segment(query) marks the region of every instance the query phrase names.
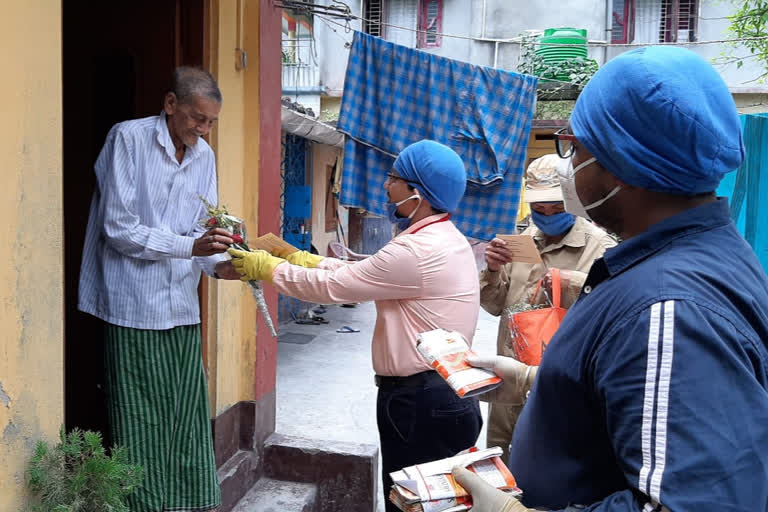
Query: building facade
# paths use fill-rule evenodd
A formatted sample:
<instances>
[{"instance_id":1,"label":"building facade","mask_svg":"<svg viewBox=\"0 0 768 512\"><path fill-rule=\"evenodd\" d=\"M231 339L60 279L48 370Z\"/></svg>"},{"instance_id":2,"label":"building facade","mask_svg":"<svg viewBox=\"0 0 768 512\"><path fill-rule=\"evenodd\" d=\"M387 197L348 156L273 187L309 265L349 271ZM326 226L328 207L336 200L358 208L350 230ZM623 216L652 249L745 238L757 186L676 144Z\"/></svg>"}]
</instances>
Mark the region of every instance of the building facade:
<instances>
[{"instance_id":1,"label":"building facade","mask_svg":"<svg viewBox=\"0 0 768 512\"><path fill-rule=\"evenodd\" d=\"M600 65L632 47L624 46L608 46L604 43L644 45L663 43L679 43L715 63L725 48L722 43L696 44L702 41L716 41L728 38L729 15L735 11L734 3L715 0L562 0L556 7L546 2L512 2L505 0L350 0L349 4L353 14L362 16L365 20L353 20L348 27L367 32L394 42L461 61L516 71L520 54L519 35L528 32L540 32L547 28L568 27L586 29L590 45L587 55ZM351 41L351 35L337 25L315 22L315 36L320 61L318 79L328 98L342 95L344 74L348 52L344 46L345 41ZM763 71L748 59L739 67L735 62L715 65L731 90L739 108L745 112L766 108L756 103L768 103L768 86L753 82ZM745 56L749 53L744 48L735 50L735 56ZM439 34L461 36L448 37Z\"/></svg>"}]
</instances>

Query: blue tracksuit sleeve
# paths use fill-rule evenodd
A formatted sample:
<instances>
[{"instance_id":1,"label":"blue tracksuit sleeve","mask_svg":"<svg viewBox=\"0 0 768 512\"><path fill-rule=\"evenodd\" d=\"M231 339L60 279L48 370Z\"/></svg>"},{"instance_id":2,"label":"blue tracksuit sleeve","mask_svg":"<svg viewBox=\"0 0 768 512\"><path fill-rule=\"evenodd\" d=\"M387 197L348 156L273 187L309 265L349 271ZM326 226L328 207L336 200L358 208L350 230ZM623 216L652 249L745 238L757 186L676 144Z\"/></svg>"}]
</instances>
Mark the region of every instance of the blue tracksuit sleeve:
<instances>
[{"instance_id":1,"label":"blue tracksuit sleeve","mask_svg":"<svg viewBox=\"0 0 768 512\"><path fill-rule=\"evenodd\" d=\"M741 511L765 510L768 500L768 453L764 448L768 443L768 374L764 348L753 332L740 328L729 320L726 311L710 304L705 305L689 300L667 300L652 304L615 325L595 348L587 365L593 403L602 414L617 464L625 476L628 490L617 492L586 508L595 511L650 511L661 505L672 512L698 510Z\"/></svg>"}]
</instances>

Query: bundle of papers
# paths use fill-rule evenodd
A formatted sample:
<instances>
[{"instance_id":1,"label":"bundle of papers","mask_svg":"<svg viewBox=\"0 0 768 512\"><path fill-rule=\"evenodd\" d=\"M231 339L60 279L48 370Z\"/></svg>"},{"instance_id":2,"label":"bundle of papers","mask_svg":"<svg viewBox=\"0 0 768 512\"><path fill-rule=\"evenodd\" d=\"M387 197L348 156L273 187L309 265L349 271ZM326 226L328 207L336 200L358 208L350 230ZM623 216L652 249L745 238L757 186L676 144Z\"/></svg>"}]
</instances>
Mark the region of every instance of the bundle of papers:
<instances>
[{"instance_id":1,"label":"bundle of papers","mask_svg":"<svg viewBox=\"0 0 768 512\"><path fill-rule=\"evenodd\" d=\"M389 500L403 512L457 512L471 509L472 504L471 496L454 479L451 473L453 466L463 466L475 473L489 484L516 497L523 495L509 470L501 459L502 449L498 447L481 450L473 449L468 453L463 453L456 456L428 463L408 467L390 474L394 482L389 495Z\"/></svg>"},{"instance_id":2,"label":"bundle of papers","mask_svg":"<svg viewBox=\"0 0 768 512\"><path fill-rule=\"evenodd\" d=\"M420 333L418 337L417 349L425 360L443 377L451 388L462 398L473 396L487 392L501 385L502 380L492 372L486 369L473 367L466 362L466 356L474 354L470 349L466 340L459 332L437 329Z\"/></svg>"}]
</instances>

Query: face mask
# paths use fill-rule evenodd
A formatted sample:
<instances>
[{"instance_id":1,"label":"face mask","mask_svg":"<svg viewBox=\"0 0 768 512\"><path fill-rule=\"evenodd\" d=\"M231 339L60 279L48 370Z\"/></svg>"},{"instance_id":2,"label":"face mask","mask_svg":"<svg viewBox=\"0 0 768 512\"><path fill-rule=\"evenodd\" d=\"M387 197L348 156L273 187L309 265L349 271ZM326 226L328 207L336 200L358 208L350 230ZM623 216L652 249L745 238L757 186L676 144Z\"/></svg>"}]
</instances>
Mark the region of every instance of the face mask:
<instances>
[{"instance_id":1,"label":"face mask","mask_svg":"<svg viewBox=\"0 0 768 512\"><path fill-rule=\"evenodd\" d=\"M415 214L422 201L421 197L417 194L415 194L396 203L387 203L387 210L389 221L397 226L398 230L401 231L407 229L412 218ZM418 199L419 201L417 205L407 217L402 217L397 214L397 207L412 199Z\"/></svg>"},{"instance_id":2,"label":"face mask","mask_svg":"<svg viewBox=\"0 0 768 512\"><path fill-rule=\"evenodd\" d=\"M567 164L558 166L558 173L566 211L571 214L591 220L588 211L601 205L619 192L622 186L617 186L612 190L603 198L588 205L582 204L577 192L575 182L575 174L588 165L589 165L597 160L593 157L573 168L572 159L568 159Z\"/></svg>"},{"instance_id":3,"label":"face mask","mask_svg":"<svg viewBox=\"0 0 768 512\"><path fill-rule=\"evenodd\" d=\"M560 235L569 231L575 222L575 217L569 213L564 212L552 215L547 215L531 210L531 216L534 223L543 233L549 236L555 236Z\"/></svg>"}]
</instances>

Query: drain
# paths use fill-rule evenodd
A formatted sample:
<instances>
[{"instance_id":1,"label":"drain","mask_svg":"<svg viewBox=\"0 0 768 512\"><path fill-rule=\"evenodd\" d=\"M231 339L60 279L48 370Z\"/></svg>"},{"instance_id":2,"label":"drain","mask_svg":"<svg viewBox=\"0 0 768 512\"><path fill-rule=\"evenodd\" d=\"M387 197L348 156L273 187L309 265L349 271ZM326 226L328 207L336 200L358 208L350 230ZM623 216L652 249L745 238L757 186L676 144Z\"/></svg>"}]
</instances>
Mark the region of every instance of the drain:
<instances>
[{"instance_id":1,"label":"drain","mask_svg":"<svg viewBox=\"0 0 768 512\"><path fill-rule=\"evenodd\" d=\"M316 336L316 335L297 333L292 333L283 333L279 334L278 338L278 342L286 343L299 344L307 344L313 340Z\"/></svg>"}]
</instances>

